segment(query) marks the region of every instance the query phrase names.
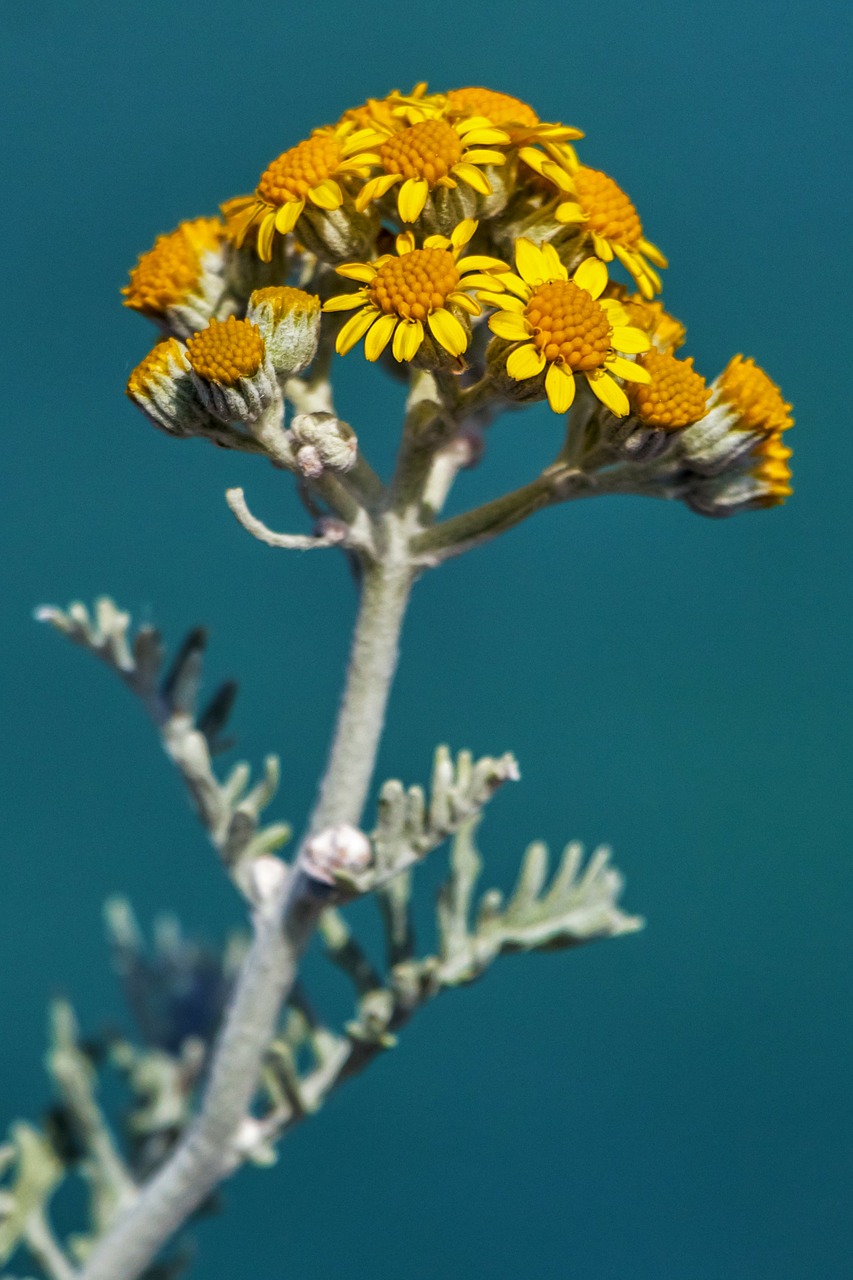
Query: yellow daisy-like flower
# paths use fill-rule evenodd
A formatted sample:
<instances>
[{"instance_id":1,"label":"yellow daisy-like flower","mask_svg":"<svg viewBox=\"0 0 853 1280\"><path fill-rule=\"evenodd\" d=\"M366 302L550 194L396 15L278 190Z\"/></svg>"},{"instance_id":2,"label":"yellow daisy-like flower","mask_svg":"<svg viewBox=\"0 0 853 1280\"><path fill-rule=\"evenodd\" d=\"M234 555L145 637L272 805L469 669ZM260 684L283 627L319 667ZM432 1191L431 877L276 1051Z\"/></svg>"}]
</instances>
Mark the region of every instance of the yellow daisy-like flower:
<instances>
[{"instance_id":1,"label":"yellow daisy-like flower","mask_svg":"<svg viewBox=\"0 0 853 1280\"><path fill-rule=\"evenodd\" d=\"M727 403L737 412L739 418L738 427L747 430L779 433L790 428L795 423L791 413L792 405L784 401L779 386L751 359L736 354L719 377L717 391L719 399Z\"/></svg>"},{"instance_id":2,"label":"yellow daisy-like flower","mask_svg":"<svg viewBox=\"0 0 853 1280\"><path fill-rule=\"evenodd\" d=\"M669 430L677 430L695 423L704 415L710 391L703 376L694 370L692 357L685 360L679 359L671 353L653 349L638 358L638 363L650 376L650 382L632 387L630 397L633 413L646 425Z\"/></svg>"},{"instance_id":3,"label":"yellow daisy-like flower","mask_svg":"<svg viewBox=\"0 0 853 1280\"><path fill-rule=\"evenodd\" d=\"M666 268L668 261L658 248L644 237L640 217L632 201L616 182L605 173L580 164L571 146L564 146L559 157L544 154L530 147L521 148L520 156L535 172L555 185L562 197L554 213L556 220L564 224L583 224L590 238L594 253L606 263L617 258L631 275L644 298L651 299L663 286L655 267Z\"/></svg>"},{"instance_id":4,"label":"yellow daisy-like flower","mask_svg":"<svg viewBox=\"0 0 853 1280\"><path fill-rule=\"evenodd\" d=\"M218 251L225 237L225 228L219 218L203 218L183 222L174 231L159 236L150 250L141 255L130 275L130 283L122 289L124 305L162 323L174 308L183 306L204 292L203 257Z\"/></svg>"},{"instance_id":5,"label":"yellow daisy-like flower","mask_svg":"<svg viewBox=\"0 0 853 1280\"><path fill-rule=\"evenodd\" d=\"M340 208L344 200L344 193L339 180L351 176L365 178L373 166L382 162L375 148L384 141L384 134L372 128L358 129L352 120L336 126L317 129L311 136L284 152L269 165L262 175L254 195L231 200L222 207L228 222L229 233L239 248L251 228L257 227L257 252L262 261L271 261L274 236L292 231L308 202L319 210L331 211Z\"/></svg>"},{"instance_id":6,"label":"yellow daisy-like flower","mask_svg":"<svg viewBox=\"0 0 853 1280\"><path fill-rule=\"evenodd\" d=\"M438 344L453 357L461 356L469 345L469 331L456 314L457 310L477 317L482 309L467 291L483 287L500 292L500 282L486 272L506 272L507 264L487 256L460 256L476 231L477 223L467 218L455 228L450 238L438 235L429 236L419 250L410 230L396 237L396 254L387 254L370 263L349 263L336 268L339 275L362 284L357 291L328 299L323 311L332 312L358 309L337 334L336 351L346 355L363 336L365 355L369 361L377 361L393 337L392 352L397 361L412 361L429 332Z\"/></svg>"},{"instance_id":7,"label":"yellow daisy-like flower","mask_svg":"<svg viewBox=\"0 0 853 1280\"><path fill-rule=\"evenodd\" d=\"M641 330L630 325L626 313L617 301L602 296L608 280L607 268L599 258L584 259L571 278L552 245L537 246L525 238L516 242L515 259L517 272L498 275L507 295L482 291L478 293L479 300L503 308L489 318L489 327L498 337L517 344L507 358L506 372L512 380L523 381L545 373L545 390L552 410L565 414L575 398L575 376L583 373L596 397L617 416L625 416L631 411L627 395L614 378L648 384L650 373L623 356L649 351L650 341Z\"/></svg>"},{"instance_id":8,"label":"yellow daisy-like flower","mask_svg":"<svg viewBox=\"0 0 853 1280\"><path fill-rule=\"evenodd\" d=\"M506 159L505 152L494 150L494 146L507 146L510 141L509 134L482 117L470 117L453 124L441 118L425 118L389 133L378 147L378 162L383 172L367 181L356 198L356 208L361 212L373 201L384 196L397 184L401 184L397 200L399 216L404 223L414 223L424 209L431 191L436 187L455 188L460 180L482 195L492 194L492 186L479 165L503 165Z\"/></svg>"}]
</instances>

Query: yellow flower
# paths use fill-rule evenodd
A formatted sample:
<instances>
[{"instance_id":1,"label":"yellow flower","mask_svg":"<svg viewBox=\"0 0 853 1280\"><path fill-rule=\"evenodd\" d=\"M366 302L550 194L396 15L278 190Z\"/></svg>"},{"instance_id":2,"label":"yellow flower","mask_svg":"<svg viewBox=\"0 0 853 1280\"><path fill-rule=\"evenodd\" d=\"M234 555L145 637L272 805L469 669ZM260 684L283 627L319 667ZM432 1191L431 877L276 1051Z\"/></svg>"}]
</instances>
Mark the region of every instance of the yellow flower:
<instances>
[{"instance_id":1,"label":"yellow flower","mask_svg":"<svg viewBox=\"0 0 853 1280\"><path fill-rule=\"evenodd\" d=\"M186 342L186 352L194 384L205 407L225 422L240 421L253 424L278 397L275 373L259 328L250 321L231 316L222 324L213 319L209 326L194 335Z\"/></svg>"},{"instance_id":2,"label":"yellow flower","mask_svg":"<svg viewBox=\"0 0 853 1280\"><path fill-rule=\"evenodd\" d=\"M685 360L679 359L671 353L653 349L638 358L638 365L651 375L649 383L639 385L631 389L630 398L633 413L646 425L671 430L683 428L695 423L704 415L709 393L705 378L694 370L692 357Z\"/></svg>"},{"instance_id":3,"label":"yellow flower","mask_svg":"<svg viewBox=\"0 0 853 1280\"><path fill-rule=\"evenodd\" d=\"M718 379L716 390L717 398L734 409L738 416L737 427L742 430L780 433L793 426L794 420L791 414L792 405L784 401L779 386L751 359L736 354L730 361Z\"/></svg>"},{"instance_id":4,"label":"yellow flower","mask_svg":"<svg viewBox=\"0 0 853 1280\"><path fill-rule=\"evenodd\" d=\"M645 238L638 212L630 199L614 180L605 173L579 164L574 150L569 146L562 146L559 158L553 150L548 156L530 147L521 148L520 156L535 172L555 185L562 197L554 213L556 220L564 224L583 224L590 239L593 252L607 263L616 257L634 279L643 297L650 300L663 286L655 267L666 268L667 259L655 245Z\"/></svg>"},{"instance_id":5,"label":"yellow flower","mask_svg":"<svg viewBox=\"0 0 853 1280\"><path fill-rule=\"evenodd\" d=\"M494 150L494 146L506 146L510 140L508 134L481 117L472 117L453 124L440 118L425 118L389 133L378 147L378 160L383 172L366 182L356 199L356 208L362 212L372 201L385 196L397 183L401 184L397 200L399 216L404 223L413 223L422 213L430 193L436 187L455 188L460 180L482 195L492 194L492 186L479 165L504 165L506 157L503 152Z\"/></svg>"},{"instance_id":6,"label":"yellow flower","mask_svg":"<svg viewBox=\"0 0 853 1280\"><path fill-rule=\"evenodd\" d=\"M141 313L166 328L174 327L188 332L206 323L222 291L222 281L210 268L210 255L218 254L226 234L224 224L217 218L197 218L180 224L174 231L159 236L150 250L140 256L137 264L130 274L130 283L122 289L124 305Z\"/></svg>"},{"instance_id":7,"label":"yellow flower","mask_svg":"<svg viewBox=\"0 0 853 1280\"><path fill-rule=\"evenodd\" d=\"M384 134L370 128L358 129L353 121L347 121L337 126L318 129L309 137L281 154L264 171L253 196L233 198L223 206L230 234L239 248L251 227L257 226L257 252L262 261L270 261L275 233L285 234L293 230L307 203L321 210L331 211L340 208L344 200L344 193L339 180L349 176L366 177L371 167L381 163L375 149L384 139Z\"/></svg>"},{"instance_id":8,"label":"yellow flower","mask_svg":"<svg viewBox=\"0 0 853 1280\"><path fill-rule=\"evenodd\" d=\"M456 227L450 238L433 234L418 250L410 230L396 237L396 255L386 254L371 263L349 263L336 268L339 275L362 284L357 291L328 299L323 308L328 312L358 309L337 334L336 351L345 355L363 336L366 359L376 361L393 338L392 353L399 362L412 360L429 333L450 356L458 357L467 349L470 338L468 329L461 321L455 311L477 316L481 310L477 302L469 296L468 289L486 287L499 292L501 284L486 272L507 270L506 264L495 258L480 256L460 256L476 231L477 223L467 218Z\"/></svg>"},{"instance_id":9,"label":"yellow flower","mask_svg":"<svg viewBox=\"0 0 853 1280\"><path fill-rule=\"evenodd\" d=\"M479 300L504 308L489 318L489 327L498 337L517 344L507 358L506 372L512 380L523 381L545 373L545 390L552 410L565 414L575 398L575 374L584 374L597 398L617 416L626 416L630 410L627 395L613 376L629 381L648 383L651 375L637 364L624 358L624 354L638 354L649 350L650 340L630 323L618 301L601 297L607 284L607 267L597 258L584 259L571 278L552 245L537 246L525 238L516 242L515 255L517 273L498 274L507 296L480 291Z\"/></svg>"}]
</instances>

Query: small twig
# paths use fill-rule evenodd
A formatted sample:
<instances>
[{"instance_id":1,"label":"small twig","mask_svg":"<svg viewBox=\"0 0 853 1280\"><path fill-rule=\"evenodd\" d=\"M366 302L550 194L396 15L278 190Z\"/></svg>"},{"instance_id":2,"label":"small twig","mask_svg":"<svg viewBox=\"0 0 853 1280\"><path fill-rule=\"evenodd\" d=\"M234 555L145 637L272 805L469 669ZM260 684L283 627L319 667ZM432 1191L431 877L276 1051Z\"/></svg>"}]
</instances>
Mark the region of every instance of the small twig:
<instances>
[{"instance_id":1,"label":"small twig","mask_svg":"<svg viewBox=\"0 0 853 1280\"><path fill-rule=\"evenodd\" d=\"M329 523L324 533L319 535L281 534L271 530L249 511L242 488L236 487L226 491L226 502L240 524L258 540L273 547L295 550L309 550L335 546L346 542L346 528L340 524Z\"/></svg>"}]
</instances>

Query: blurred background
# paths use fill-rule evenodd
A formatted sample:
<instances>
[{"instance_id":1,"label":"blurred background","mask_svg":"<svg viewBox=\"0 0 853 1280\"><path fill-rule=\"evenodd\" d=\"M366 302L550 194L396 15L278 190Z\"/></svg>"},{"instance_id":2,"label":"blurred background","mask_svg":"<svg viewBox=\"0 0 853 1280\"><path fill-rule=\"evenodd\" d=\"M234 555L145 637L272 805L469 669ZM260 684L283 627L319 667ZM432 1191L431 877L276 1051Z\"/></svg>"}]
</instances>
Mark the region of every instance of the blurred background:
<instances>
[{"instance_id":1,"label":"blurred background","mask_svg":"<svg viewBox=\"0 0 853 1280\"><path fill-rule=\"evenodd\" d=\"M142 713L106 670L31 619L33 606L106 593L175 642L195 622L211 628L210 678L238 677L237 751L257 765L268 750L282 753L283 787L270 816L303 821L326 754L355 598L342 558L275 552L251 540L226 511L223 489L243 484L251 507L277 529L305 528L289 479L252 460L157 434L122 396L127 374L153 343L153 331L119 304L128 270L157 234L252 188L268 160L353 103L426 78L435 89L478 83L525 98L541 115L585 128L582 158L612 174L637 202L647 235L671 257L664 300L688 325L688 352L711 378L735 351L754 355L794 403L795 496L783 508L717 523L651 500L610 499L553 510L419 584L412 609L379 772L425 781L436 742L519 755L523 780L494 801L481 835L489 882L506 888L529 839L609 841L627 878L625 906L648 917L645 932L573 953L504 959L483 982L426 1008L391 1052L288 1140L277 1170L244 1172L226 1191L227 1212L201 1226L194 1280L255 1276L516 1280L521 1277L838 1280L850 1277L851 1141L850 537L849 274L851 8L839 2L555 4L436 0L427 7L317 0L306 6L218 0L4 3L0 12L3 221L2 629L4 828L0 1088L4 1118L40 1115L49 1093L41 1068L48 998L68 994L89 1033L125 1017L101 931L104 897L126 892L145 925L163 908L215 942L243 916ZM499 424L481 468L463 477L456 504L481 501L531 477L556 448L560 422L539 408ZM354 355L338 367L339 405L380 467L389 465L402 393ZM319 1006L337 1017L347 1012L348 990L313 957L308 978ZM424 926L444 854L421 876ZM358 916L375 946L372 914Z\"/></svg>"}]
</instances>

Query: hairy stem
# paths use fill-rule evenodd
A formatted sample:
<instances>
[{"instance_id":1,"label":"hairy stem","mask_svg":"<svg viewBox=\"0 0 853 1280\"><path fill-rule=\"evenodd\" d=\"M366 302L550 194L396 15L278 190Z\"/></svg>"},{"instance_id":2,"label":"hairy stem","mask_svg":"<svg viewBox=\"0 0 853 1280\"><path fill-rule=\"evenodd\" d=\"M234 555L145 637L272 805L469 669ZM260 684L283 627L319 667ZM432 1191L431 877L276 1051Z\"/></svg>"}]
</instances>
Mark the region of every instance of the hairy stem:
<instances>
[{"instance_id":1,"label":"hairy stem","mask_svg":"<svg viewBox=\"0 0 853 1280\"><path fill-rule=\"evenodd\" d=\"M241 972L213 1058L209 1081L198 1116L166 1164L141 1190L133 1205L121 1214L91 1254L79 1280L135 1280L204 1200L242 1161L241 1128L249 1115L263 1059L277 1028L281 1008L293 987L301 958L327 900L329 891L296 866L277 905L256 917L254 941ZM327 770L309 830L315 831L336 822L358 822L370 782L391 683L397 661L399 633L413 575L402 545L396 551L393 521L383 558L365 567L362 598L346 686Z\"/></svg>"},{"instance_id":2,"label":"hairy stem","mask_svg":"<svg viewBox=\"0 0 853 1280\"><path fill-rule=\"evenodd\" d=\"M367 565L364 572L361 607L353 641L349 671L329 760L310 825L312 832L339 823L358 824L371 780L391 683L397 666L400 629L413 578L407 558L388 555L377 564Z\"/></svg>"}]
</instances>

